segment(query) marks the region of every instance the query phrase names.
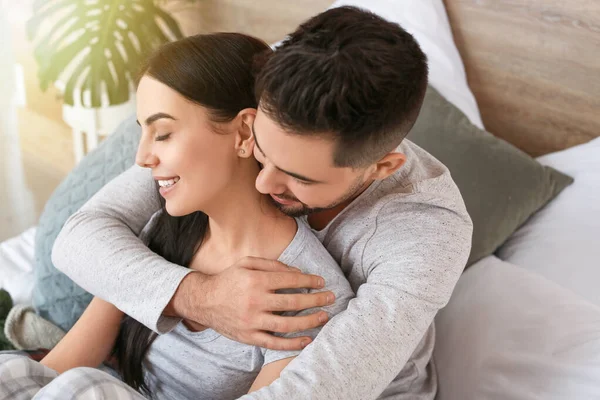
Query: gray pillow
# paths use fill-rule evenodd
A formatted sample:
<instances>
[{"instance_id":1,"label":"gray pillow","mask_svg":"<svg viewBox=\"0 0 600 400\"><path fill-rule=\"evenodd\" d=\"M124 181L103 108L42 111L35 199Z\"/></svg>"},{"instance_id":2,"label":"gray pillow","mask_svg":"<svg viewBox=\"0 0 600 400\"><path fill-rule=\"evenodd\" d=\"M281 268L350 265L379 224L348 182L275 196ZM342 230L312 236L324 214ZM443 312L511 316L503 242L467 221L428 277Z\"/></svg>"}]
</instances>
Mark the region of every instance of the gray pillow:
<instances>
[{"instance_id":1,"label":"gray pillow","mask_svg":"<svg viewBox=\"0 0 600 400\"><path fill-rule=\"evenodd\" d=\"M90 295L54 267L51 261L51 251L54 242L66 220L109 181L133 165L141 131L133 116L123 122L115 131L81 161L58 187L47 202L39 221L35 241L35 281L33 293L33 303L36 310L41 316L53 322L65 331L72 327L92 299Z\"/></svg>"},{"instance_id":2,"label":"gray pillow","mask_svg":"<svg viewBox=\"0 0 600 400\"><path fill-rule=\"evenodd\" d=\"M523 152L510 144L473 125L463 113L439 94L436 90L430 87L426 95L425 102L418 119L408 137L412 141L429 152L447 166L461 192L474 225L472 248L468 264L469 265L494 252L518 228L533 214L551 200L567 186L573 182L572 178L549 167L545 167Z\"/></svg>"}]
</instances>

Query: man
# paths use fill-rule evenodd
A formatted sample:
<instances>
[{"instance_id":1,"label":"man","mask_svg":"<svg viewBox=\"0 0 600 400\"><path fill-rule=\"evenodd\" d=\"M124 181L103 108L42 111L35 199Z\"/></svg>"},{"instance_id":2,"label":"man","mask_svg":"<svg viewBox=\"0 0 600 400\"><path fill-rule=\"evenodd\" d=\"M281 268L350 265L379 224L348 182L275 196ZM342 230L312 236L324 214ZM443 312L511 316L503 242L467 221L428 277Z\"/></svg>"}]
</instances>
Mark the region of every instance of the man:
<instances>
[{"instance_id":1,"label":"man","mask_svg":"<svg viewBox=\"0 0 600 400\"><path fill-rule=\"evenodd\" d=\"M285 214L305 217L315 233L340 265L356 293L347 310L328 322L309 347L307 338L285 337L325 323L327 316L282 317L272 311L307 309L332 302L327 293L271 295L274 290L296 287L319 288L324 283L271 260L244 258L220 274L209 276L169 263L143 246L136 236L159 206L151 207L147 197L157 197L153 182L148 182L147 172L134 167L110 183L67 222L53 249L54 264L88 291L108 301L157 332L166 333L184 317L241 342L276 349L305 348L272 385L246 396L255 399L376 399L434 399L437 387L431 358L434 341L433 317L447 302L469 255L472 226L459 192L445 167L426 152L404 139L417 118L427 86L427 61L414 38L398 26L370 13L348 7L329 10L303 23L263 64L256 81L260 104L253 128L256 143L254 155L263 168L256 181L256 189L270 196Z\"/></svg>"}]
</instances>

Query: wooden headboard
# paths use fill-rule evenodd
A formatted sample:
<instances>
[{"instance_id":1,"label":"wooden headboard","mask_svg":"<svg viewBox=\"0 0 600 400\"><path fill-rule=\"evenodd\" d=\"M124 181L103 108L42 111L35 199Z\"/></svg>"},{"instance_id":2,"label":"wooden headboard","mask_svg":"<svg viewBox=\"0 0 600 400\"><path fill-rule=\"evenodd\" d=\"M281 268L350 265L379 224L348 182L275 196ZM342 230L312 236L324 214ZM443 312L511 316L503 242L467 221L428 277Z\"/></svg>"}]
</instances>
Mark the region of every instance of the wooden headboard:
<instances>
[{"instance_id":1,"label":"wooden headboard","mask_svg":"<svg viewBox=\"0 0 600 400\"><path fill-rule=\"evenodd\" d=\"M585 142L600 135L600 0L444 0L455 40L465 64L469 84L478 102L486 129L510 142L532 155L537 156Z\"/></svg>"}]
</instances>

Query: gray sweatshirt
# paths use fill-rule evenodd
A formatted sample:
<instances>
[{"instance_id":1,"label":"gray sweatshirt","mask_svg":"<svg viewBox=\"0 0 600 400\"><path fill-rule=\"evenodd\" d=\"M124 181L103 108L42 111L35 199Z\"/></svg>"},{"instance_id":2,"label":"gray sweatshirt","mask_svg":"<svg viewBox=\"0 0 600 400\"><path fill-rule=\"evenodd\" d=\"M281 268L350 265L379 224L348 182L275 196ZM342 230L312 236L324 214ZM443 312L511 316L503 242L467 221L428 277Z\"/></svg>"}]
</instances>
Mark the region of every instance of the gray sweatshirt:
<instances>
[{"instance_id":1,"label":"gray sweatshirt","mask_svg":"<svg viewBox=\"0 0 600 400\"><path fill-rule=\"evenodd\" d=\"M468 258L471 244L472 225L461 196L446 167L429 154L406 139L397 149L407 157L407 163L392 176L374 183L322 230L315 233L342 269L356 294L345 311L340 313L323 328L313 343L288 365L274 383L242 398L247 399L433 399L437 389L435 373L431 360L434 341L433 317L447 302ZM108 184L67 221L53 248L53 263L84 289L114 304L123 311L159 333L170 332L180 320L160 315L189 270L168 262L148 249L137 236L159 207L158 196L150 171L134 166Z\"/></svg>"}]
</instances>

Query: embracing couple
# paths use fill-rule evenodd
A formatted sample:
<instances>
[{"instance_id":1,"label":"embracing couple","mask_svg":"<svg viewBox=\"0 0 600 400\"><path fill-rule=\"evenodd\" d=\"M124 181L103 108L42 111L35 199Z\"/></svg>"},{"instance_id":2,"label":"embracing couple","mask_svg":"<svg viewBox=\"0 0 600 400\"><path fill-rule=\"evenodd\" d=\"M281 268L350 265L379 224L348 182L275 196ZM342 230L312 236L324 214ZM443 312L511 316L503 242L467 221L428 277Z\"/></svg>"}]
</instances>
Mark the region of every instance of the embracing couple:
<instances>
[{"instance_id":1,"label":"embracing couple","mask_svg":"<svg viewBox=\"0 0 600 400\"><path fill-rule=\"evenodd\" d=\"M259 39L236 33L198 35L165 45L147 60L137 86L137 119L142 131L135 166L108 184L67 222L53 249L54 264L95 297L72 331L39 363L18 355L0 355L0 398L23 399L236 399L434 399L437 387L432 355L434 343L434 316L447 302L469 255L472 227L461 197L446 167L405 138L417 118L427 86L427 60L414 38L400 27L371 13L350 7L333 8L305 22L274 51ZM95 368L112 354L117 359L118 378Z\"/></svg>"}]
</instances>

